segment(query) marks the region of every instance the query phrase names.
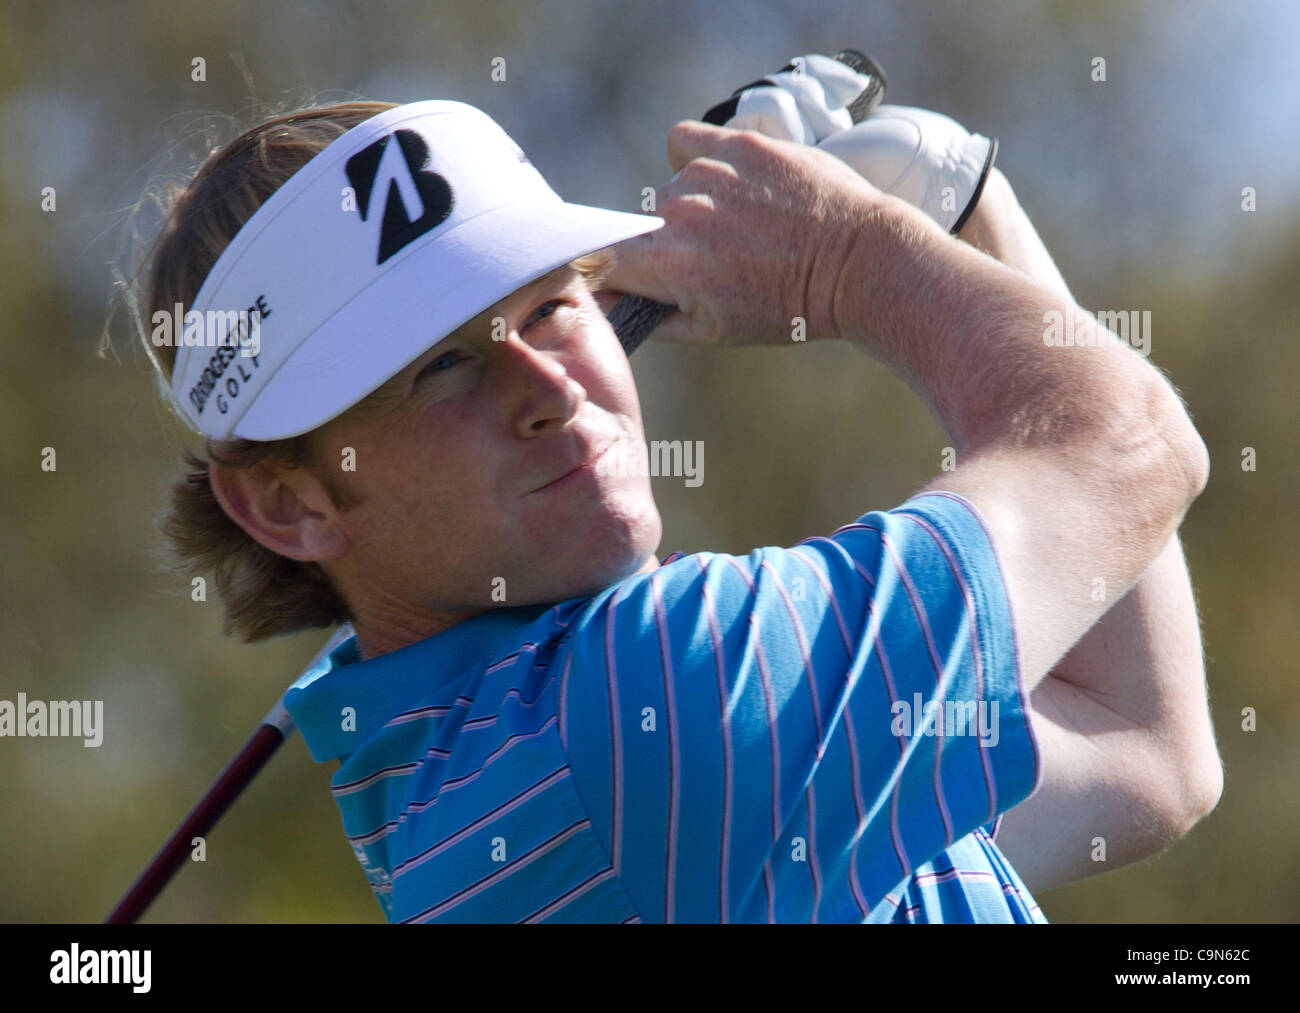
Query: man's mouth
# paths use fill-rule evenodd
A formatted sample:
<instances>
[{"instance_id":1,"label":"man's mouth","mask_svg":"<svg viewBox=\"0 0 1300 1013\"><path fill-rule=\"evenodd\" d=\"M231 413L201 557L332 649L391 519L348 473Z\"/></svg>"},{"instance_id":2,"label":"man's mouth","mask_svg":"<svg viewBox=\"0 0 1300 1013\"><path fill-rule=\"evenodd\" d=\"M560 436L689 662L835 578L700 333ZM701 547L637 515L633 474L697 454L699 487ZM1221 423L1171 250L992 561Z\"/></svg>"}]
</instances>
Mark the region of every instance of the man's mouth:
<instances>
[{"instance_id":1,"label":"man's mouth","mask_svg":"<svg viewBox=\"0 0 1300 1013\"><path fill-rule=\"evenodd\" d=\"M594 475L597 464L614 444L615 440L611 440L588 460L555 479L527 494L531 496L537 493L557 489L563 485L567 485L586 476Z\"/></svg>"}]
</instances>

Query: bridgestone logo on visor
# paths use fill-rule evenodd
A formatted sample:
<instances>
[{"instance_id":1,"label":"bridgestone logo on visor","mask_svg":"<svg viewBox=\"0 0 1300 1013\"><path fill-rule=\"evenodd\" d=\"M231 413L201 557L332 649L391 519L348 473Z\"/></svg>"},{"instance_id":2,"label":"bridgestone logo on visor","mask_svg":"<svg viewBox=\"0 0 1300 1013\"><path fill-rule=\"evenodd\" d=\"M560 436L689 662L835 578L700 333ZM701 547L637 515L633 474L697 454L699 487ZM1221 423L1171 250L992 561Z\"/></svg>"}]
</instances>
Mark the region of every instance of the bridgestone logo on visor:
<instances>
[{"instance_id":1,"label":"bridgestone logo on visor","mask_svg":"<svg viewBox=\"0 0 1300 1013\"><path fill-rule=\"evenodd\" d=\"M383 208L376 264L381 264L403 248L441 223L449 216L453 205L452 190L444 177L425 168L429 152L424 138L415 131L400 129L359 151L346 162L345 171L355 194L363 221L371 221L372 198L383 192ZM394 136L398 145L388 143Z\"/></svg>"}]
</instances>

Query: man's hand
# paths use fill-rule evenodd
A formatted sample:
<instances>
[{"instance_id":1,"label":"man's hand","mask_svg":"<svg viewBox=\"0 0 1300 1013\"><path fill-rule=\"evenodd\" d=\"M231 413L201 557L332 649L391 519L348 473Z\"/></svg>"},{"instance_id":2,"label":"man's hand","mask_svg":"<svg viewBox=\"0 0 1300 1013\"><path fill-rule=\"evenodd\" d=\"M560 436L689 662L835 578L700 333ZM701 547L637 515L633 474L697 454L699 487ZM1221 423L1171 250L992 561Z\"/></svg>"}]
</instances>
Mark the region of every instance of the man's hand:
<instances>
[{"instance_id":1,"label":"man's hand","mask_svg":"<svg viewBox=\"0 0 1300 1013\"><path fill-rule=\"evenodd\" d=\"M832 57L816 54L795 57L782 69L738 89L727 99L710 108L702 118L705 122L735 129L751 129L775 138L810 145L816 144L864 119L882 100L886 85L883 71L870 57L856 50L844 49Z\"/></svg>"},{"instance_id":2,"label":"man's hand","mask_svg":"<svg viewBox=\"0 0 1300 1013\"><path fill-rule=\"evenodd\" d=\"M997 141L970 131L946 115L925 109L896 105L879 105L886 88L882 69L865 54L846 49L834 57L813 54L794 58L785 68L737 90L729 99L709 109L703 120L735 129L753 129L773 138L815 146L844 161L877 188L924 211L946 231L957 232L975 208L996 156Z\"/></svg>"},{"instance_id":3,"label":"man's hand","mask_svg":"<svg viewBox=\"0 0 1300 1013\"><path fill-rule=\"evenodd\" d=\"M970 131L949 117L926 109L894 105L881 105L865 121L822 140L817 147L841 159L883 192L898 197L925 212L946 231L959 230L977 206L997 152L997 141Z\"/></svg>"},{"instance_id":4,"label":"man's hand","mask_svg":"<svg viewBox=\"0 0 1300 1013\"><path fill-rule=\"evenodd\" d=\"M884 207L901 214L903 203L883 195L841 161L812 147L694 121L682 121L669 130L668 159L677 176L656 192L656 211L668 224L662 229L617 245L608 287L679 307L653 333L659 340L723 344L786 344L801 320L805 339L841 337L834 318L834 296L843 268L865 229L880 228L876 221ZM914 228L939 228L908 208Z\"/></svg>"}]
</instances>

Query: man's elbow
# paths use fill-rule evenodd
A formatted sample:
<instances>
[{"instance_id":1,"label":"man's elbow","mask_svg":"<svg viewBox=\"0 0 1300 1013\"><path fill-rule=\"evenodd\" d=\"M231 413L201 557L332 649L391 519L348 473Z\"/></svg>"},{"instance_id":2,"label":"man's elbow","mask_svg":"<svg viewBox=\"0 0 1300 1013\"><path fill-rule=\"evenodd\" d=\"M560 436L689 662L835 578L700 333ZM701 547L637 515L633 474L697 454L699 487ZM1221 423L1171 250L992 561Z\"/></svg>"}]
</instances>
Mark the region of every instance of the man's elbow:
<instances>
[{"instance_id":1,"label":"man's elbow","mask_svg":"<svg viewBox=\"0 0 1300 1013\"><path fill-rule=\"evenodd\" d=\"M1188 757L1172 774L1164 793L1166 817L1163 821L1170 845L1188 835L1195 826L1215 809L1221 797L1224 784L1223 768L1215 747L1211 745L1194 756Z\"/></svg>"},{"instance_id":2,"label":"man's elbow","mask_svg":"<svg viewBox=\"0 0 1300 1013\"><path fill-rule=\"evenodd\" d=\"M1185 426L1174 440L1173 448L1176 461L1186 483L1188 506L1204 491L1208 483L1210 468L1209 453L1202 437L1188 419Z\"/></svg>"},{"instance_id":3,"label":"man's elbow","mask_svg":"<svg viewBox=\"0 0 1300 1013\"><path fill-rule=\"evenodd\" d=\"M1206 444L1189 417L1177 393L1154 368L1144 379L1144 387L1127 392L1121 400L1129 402L1122 422L1108 425L1107 438L1098 444L1103 449L1102 459L1085 459L1087 464L1095 464L1102 475L1110 475L1096 496L1114 498L1127 508L1130 520L1129 535L1146 549L1143 570L1168 542L1191 506L1209 484L1210 460Z\"/></svg>"},{"instance_id":4,"label":"man's elbow","mask_svg":"<svg viewBox=\"0 0 1300 1013\"><path fill-rule=\"evenodd\" d=\"M1164 379L1155 380L1156 390L1152 399L1152 415L1170 455L1164 469L1170 478L1176 478L1178 509L1179 516L1207 487L1210 471L1210 459L1206 444L1188 414L1180 396Z\"/></svg>"},{"instance_id":5,"label":"man's elbow","mask_svg":"<svg viewBox=\"0 0 1300 1013\"><path fill-rule=\"evenodd\" d=\"M1222 764L1215 750L1211 747L1208 757L1202 765L1202 773L1189 784L1185 791L1187 819L1183 835L1191 830L1193 826L1215 809L1222 795L1224 784L1224 777Z\"/></svg>"}]
</instances>

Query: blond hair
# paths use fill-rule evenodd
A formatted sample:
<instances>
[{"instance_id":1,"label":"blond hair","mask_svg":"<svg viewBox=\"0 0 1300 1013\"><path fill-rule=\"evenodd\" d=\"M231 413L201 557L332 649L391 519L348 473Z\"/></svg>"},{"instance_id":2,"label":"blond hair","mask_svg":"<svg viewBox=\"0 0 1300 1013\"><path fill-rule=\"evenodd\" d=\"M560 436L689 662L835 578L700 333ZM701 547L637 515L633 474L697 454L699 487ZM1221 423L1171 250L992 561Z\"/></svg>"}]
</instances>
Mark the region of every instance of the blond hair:
<instances>
[{"instance_id":1,"label":"blond hair","mask_svg":"<svg viewBox=\"0 0 1300 1013\"><path fill-rule=\"evenodd\" d=\"M260 466L305 467L321 481L338 509L349 509L357 500L317 459L313 432L276 441L206 440L203 450L183 449L183 472L173 485L160 527L179 563L190 571L210 572L224 609L223 630L246 643L352 620L347 604L318 563L291 560L262 546L224 512L209 481L210 462L234 469ZM157 198L165 222L134 276L147 278L142 301L149 320L177 304L190 305L217 259L251 215L304 164L345 132L396 104L370 101L304 107L263 120L208 156L186 185L170 183ZM175 361L175 347L153 344L137 315L136 330L164 385L169 385ZM591 288L599 286L611 262L603 251L573 261Z\"/></svg>"}]
</instances>

